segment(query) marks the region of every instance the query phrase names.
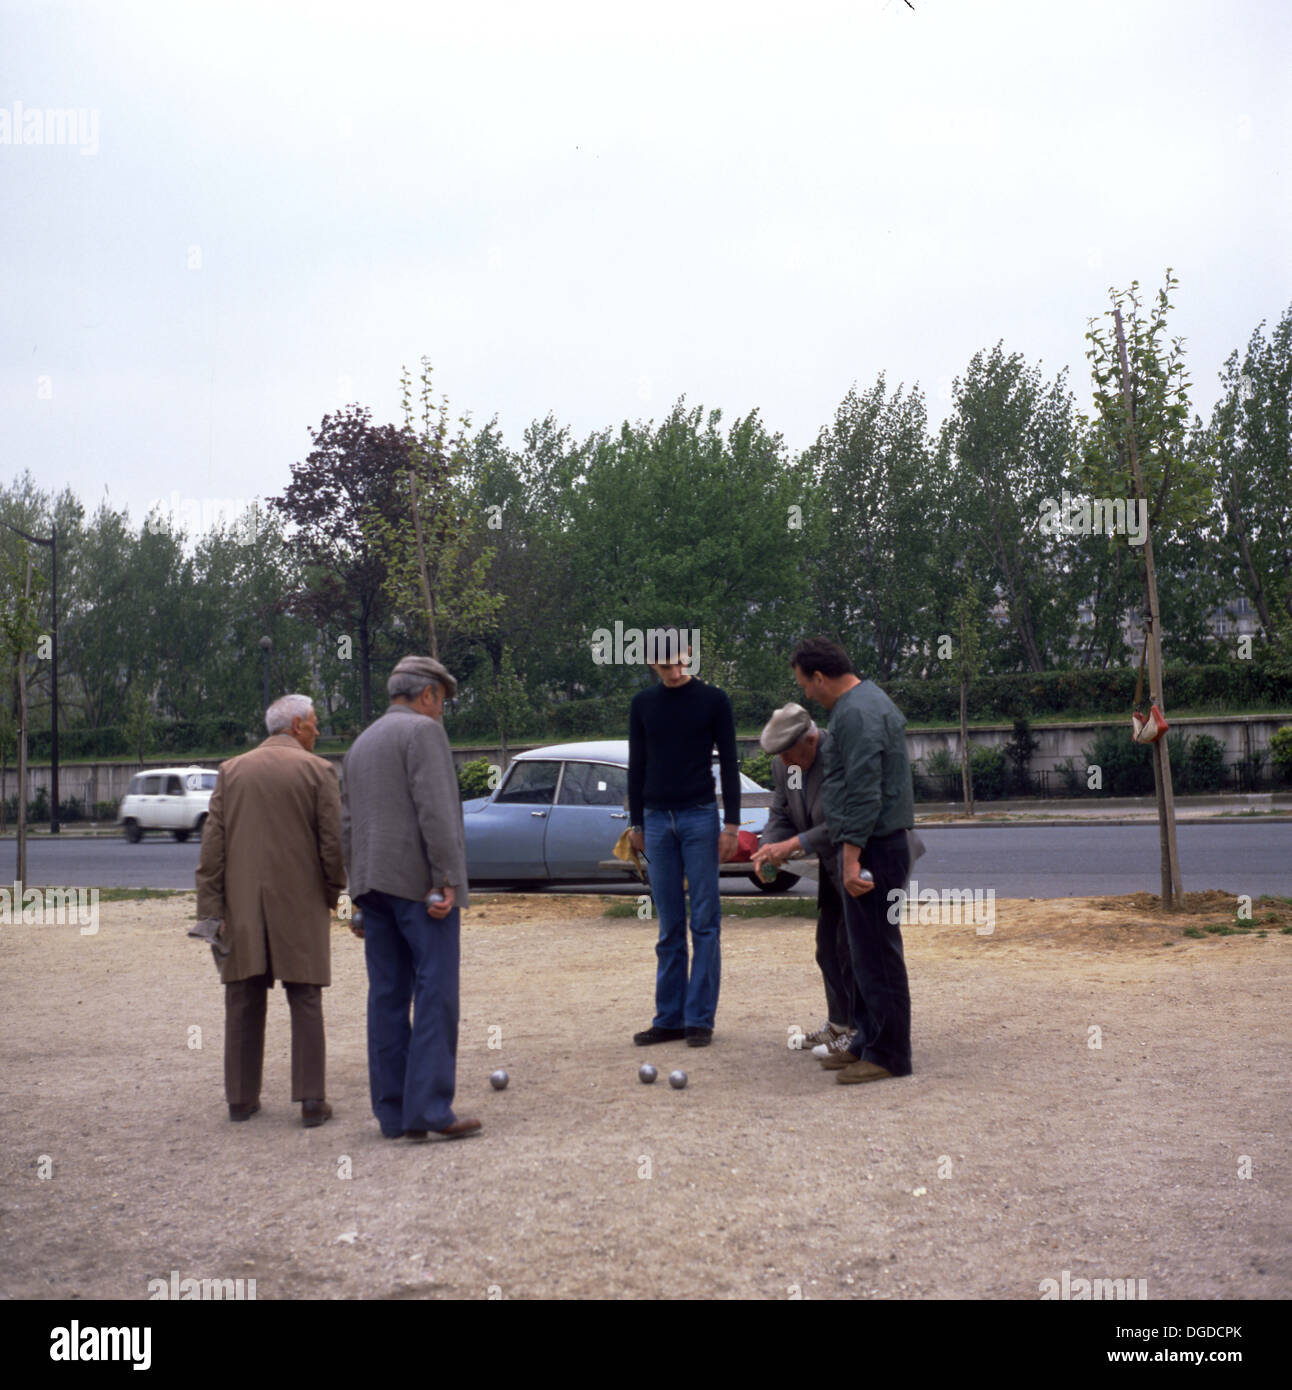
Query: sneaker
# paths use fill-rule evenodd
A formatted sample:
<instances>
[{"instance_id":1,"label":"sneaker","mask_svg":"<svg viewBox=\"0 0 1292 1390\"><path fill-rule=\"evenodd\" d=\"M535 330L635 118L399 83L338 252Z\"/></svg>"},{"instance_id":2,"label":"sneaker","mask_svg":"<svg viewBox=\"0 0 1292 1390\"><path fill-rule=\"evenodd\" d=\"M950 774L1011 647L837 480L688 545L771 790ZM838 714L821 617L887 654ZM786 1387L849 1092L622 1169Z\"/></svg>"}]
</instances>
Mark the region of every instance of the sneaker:
<instances>
[{"instance_id":1,"label":"sneaker","mask_svg":"<svg viewBox=\"0 0 1292 1390\"><path fill-rule=\"evenodd\" d=\"M848 1031L844 1026L838 1025L826 1020L818 1029L804 1037L800 1043L800 1049L809 1050L817 1046L828 1043L833 1037L842 1032Z\"/></svg>"},{"instance_id":2,"label":"sneaker","mask_svg":"<svg viewBox=\"0 0 1292 1390\"><path fill-rule=\"evenodd\" d=\"M837 1070L857 1062L857 1058L850 1050L854 1036L842 1033L826 1045L826 1055L820 1059L822 1067L829 1070Z\"/></svg>"},{"instance_id":3,"label":"sneaker","mask_svg":"<svg viewBox=\"0 0 1292 1390\"><path fill-rule=\"evenodd\" d=\"M653 1026L649 1029L634 1034L633 1040L636 1045L642 1046L665 1042L681 1040L686 1036L686 1030L682 1028L661 1028Z\"/></svg>"},{"instance_id":4,"label":"sneaker","mask_svg":"<svg viewBox=\"0 0 1292 1390\"><path fill-rule=\"evenodd\" d=\"M713 1029L699 1027L686 1027L686 1044L691 1047L701 1047L710 1045L713 1034Z\"/></svg>"},{"instance_id":5,"label":"sneaker","mask_svg":"<svg viewBox=\"0 0 1292 1390\"><path fill-rule=\"evenodd\" d=\"M855 1036L855 1029L845 1029L833 1035L829 1041L814 1046L811 1053L819 1059L823 1059L832 1054L831 1050L837 1042L847 1047Z\"/></svg>"}]
</instances>

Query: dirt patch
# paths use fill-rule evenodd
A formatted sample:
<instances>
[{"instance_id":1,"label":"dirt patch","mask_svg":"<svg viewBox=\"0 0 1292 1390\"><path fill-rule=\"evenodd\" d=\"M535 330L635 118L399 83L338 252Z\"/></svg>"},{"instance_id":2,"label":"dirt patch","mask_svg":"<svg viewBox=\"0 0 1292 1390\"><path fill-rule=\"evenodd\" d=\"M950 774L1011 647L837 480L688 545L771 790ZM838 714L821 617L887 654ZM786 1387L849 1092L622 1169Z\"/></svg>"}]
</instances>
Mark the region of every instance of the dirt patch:
<instances>
[{"instance_id":1,"label":"dirt patch","mask_svg":"<svg viewBox=\"0 0 1292 1390\"><path fill-rule=\"evenodd\" d=\"M223 996L207 948L183 936L194 900L104 903L96 935L68 927L0 927L0 1294L21 1298L147 1298L150 1278L256 1279L258 1298L586 1297L1036 1297L1044 1278L1144 1278L1152 1299L1292 1296L1286 1060L1292 1035L1292 935L1185 936L1186 923L1233 920L1235 899L1213 894L1168 920L1148 897L995 902L994 927L912 920L904 930L913 997L915 1076L848 1088L787 1042L820 1021L823 1007L810 918L724 919L722 992L713 1047L632 1047L652 1013L655 924L604 916L597 897L482 894L464 921L457 1111L484 1119L484 1136L458 1145L382 1141L367 1101L363 948L339 922L334 937L334 985L325 996L333 1122L306 1132L288 1098L288 1026L281 989L271 995L262 1113L244 1125L227 1122L222 1093ZM647 1055L662 1070L686 1068L687 1089L640 1085L635 1072ZM507 1091L491 1091L487 1075L501 1064L512 1076Z\"/></svg>"}]
</instances>

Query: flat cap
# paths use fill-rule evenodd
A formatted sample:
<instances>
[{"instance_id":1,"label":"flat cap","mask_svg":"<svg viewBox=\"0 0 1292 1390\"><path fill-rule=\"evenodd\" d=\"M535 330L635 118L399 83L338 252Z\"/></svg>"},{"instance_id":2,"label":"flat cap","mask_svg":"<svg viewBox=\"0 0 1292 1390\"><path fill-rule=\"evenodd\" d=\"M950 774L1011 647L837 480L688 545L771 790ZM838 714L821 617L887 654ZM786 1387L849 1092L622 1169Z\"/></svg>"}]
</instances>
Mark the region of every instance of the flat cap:
<instances>
[{"instance_id":1,"label":"flat cap","mask_svg":"<svg viewBox=\"0 0 1292 1390\"><path fill-rule=\"evenodd\" d=\"M763 750L769 754L781 753L806 735L813 726L813 721L808 711L798 704L791 702L775 711L762 731L759 742Z\"/></svg>"},{"instance_id":2,"label":"flat cap","mask_svg":"<svg viewBox=\"0 0 1292 1390\"><path fill-rule=\"evenodd\" d=\"M457 680L437 659L427 656L410 655L402 658L395 667L390 678L390 684L394 683L396 677L407 676L422 678L428 682L433 679L442 683L446 692L446 698L453 699L457 694Z\"/></svg>"}]
</instances>

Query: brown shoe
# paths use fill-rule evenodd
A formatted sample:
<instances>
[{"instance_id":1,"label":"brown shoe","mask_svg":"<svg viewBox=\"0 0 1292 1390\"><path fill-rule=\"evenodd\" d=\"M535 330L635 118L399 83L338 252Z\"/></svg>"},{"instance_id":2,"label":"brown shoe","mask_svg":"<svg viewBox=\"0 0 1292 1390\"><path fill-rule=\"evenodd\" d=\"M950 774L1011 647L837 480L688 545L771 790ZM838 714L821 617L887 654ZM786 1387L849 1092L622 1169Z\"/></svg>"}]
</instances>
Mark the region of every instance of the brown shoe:
<instances>
[{"instance_id":1,"label":"brown shoe","mask_svg":"<svg viewBox=\"0 0 1292 1390\"><path fill-rule=\"evenodd\" d=\"M333 1110L330 1104L324 1100L318 1099L301 1101L303 1127L316 1127L321 1125L331 1118L333 1114Z\"/></svg>"},{"instance_id":2,"label":"brown shoe","mask_svg":"<svg viewBox=\"0 0 1292 1390\"><path fill-rule=\"evenodd\" d=\"M230 1121L245 1121L260 1110L260 1103L256 1102L247 1103L229 1104L228 1108Z\"/></svg>"},{"instance_id":3,"label":"brown shoe","mask_svg":"<svg viewBox=\"0 0 1292 1390\"><path fill-rule=\"evenodd\" d=\"M875 1063L863 1059L857 1060L837 1072L836 1081L840 1084L854 1084L892 1078L892 1073Z\"/></svg>"},{"instance_id":4,"label":"brown shoe","mask_svg":"<svg viewBox=\"0 0 1292 1390\"><path fill-rule=\"evenodd\" d=\"M429 1139L432 1133L446 1140L465 1138L480 1132L482 1128L482 1122L475 1118L462 1118L442 1129L433 1131L419 1130L406 1130L406 1137L415 1142L423 1142Z\"/></svg>"}]
</instances>

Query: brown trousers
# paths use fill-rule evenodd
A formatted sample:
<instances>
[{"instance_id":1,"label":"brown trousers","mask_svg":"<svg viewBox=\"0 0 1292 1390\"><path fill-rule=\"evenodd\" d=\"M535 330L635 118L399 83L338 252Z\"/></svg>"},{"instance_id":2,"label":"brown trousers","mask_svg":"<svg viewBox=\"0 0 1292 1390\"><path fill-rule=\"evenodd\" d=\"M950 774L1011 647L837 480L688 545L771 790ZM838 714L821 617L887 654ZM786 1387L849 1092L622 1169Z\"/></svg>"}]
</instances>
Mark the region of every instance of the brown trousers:
<instances>
[{"instance_id":1,"label":"brown trousers","mask_svg":"<svg viewBox=\"0 0 1292 1390\"><path fill-rule=\"evenodd\" d=\"M224 1063L227 1102L231 1105L258 1102L262 1079L268 989L273 979L271 972L263 976L225 984L226 1018ZM322 987L318 985L284 982L291 1016L291 1100L325 1099L325 1040L322 1004Z\"/></svg>"}]
</instances>

